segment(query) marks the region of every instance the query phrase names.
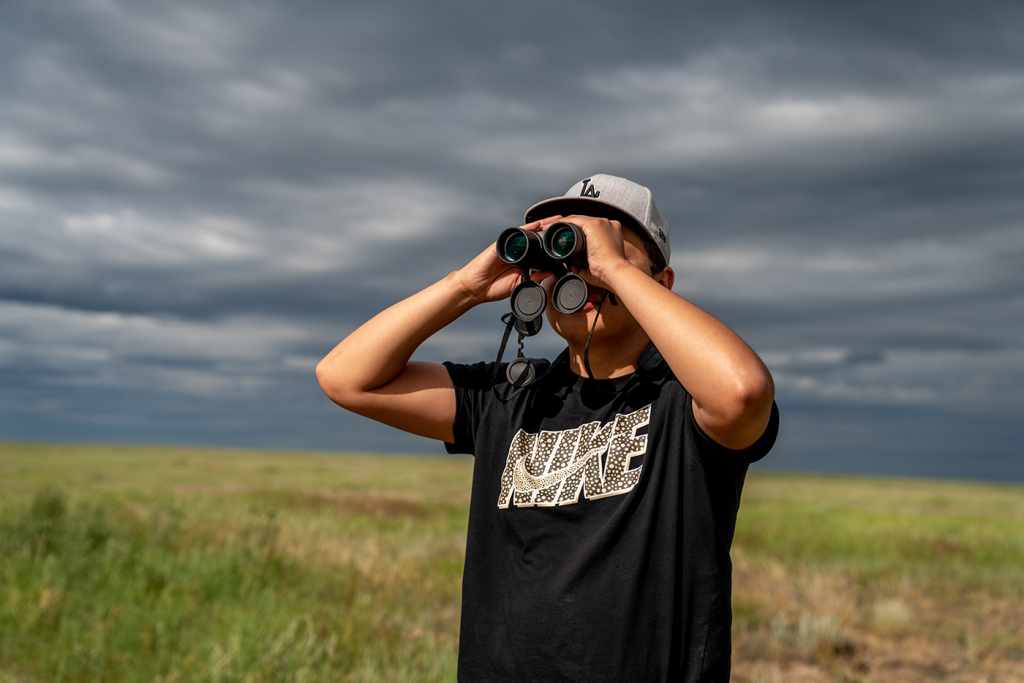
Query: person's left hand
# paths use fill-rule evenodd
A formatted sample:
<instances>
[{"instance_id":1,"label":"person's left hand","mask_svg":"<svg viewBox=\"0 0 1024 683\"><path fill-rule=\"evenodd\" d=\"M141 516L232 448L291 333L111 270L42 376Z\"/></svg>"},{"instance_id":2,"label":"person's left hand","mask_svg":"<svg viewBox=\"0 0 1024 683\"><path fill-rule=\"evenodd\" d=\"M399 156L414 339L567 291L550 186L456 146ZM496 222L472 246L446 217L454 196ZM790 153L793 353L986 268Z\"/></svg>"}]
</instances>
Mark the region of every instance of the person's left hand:
<instances>
[{"instance_id":1,"label":"person's left hand","mask_svg":"<svg viewBox=\"0 0 1024 683\"><path fill-rule=\"evenodd\" d=\"M571 267L571 271L581 276L587 283L612 291L606 279L612 269L627 260L624 250L624 242L621 223L617 220L580 215L565 216L560 220L574 223L580 227L585 234L587 268Z\"/></svg>"}]
</instances>

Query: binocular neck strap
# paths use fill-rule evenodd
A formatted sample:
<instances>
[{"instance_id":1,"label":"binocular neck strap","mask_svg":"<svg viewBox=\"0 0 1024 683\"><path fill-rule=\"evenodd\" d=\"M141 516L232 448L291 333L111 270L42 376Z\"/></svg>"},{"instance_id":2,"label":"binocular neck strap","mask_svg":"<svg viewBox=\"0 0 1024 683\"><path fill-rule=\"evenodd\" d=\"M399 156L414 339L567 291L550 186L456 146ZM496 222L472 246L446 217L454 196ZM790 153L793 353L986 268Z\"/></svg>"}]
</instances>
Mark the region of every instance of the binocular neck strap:
<instances>
[{"instance_id":1,"label":"binocular neck strap","mask_svg":"<svg viewBox=\"0 0 1024 683\"><path fill-rule=\"evenodd\" d=\"M506 313L501 318L502 321L507 323L493 369L492 376L492 391L497 396L496 386L498 382L499 374L499 369L502 357L516 317L511 313Z\"/></svg>"},{"instance_id":2,"label":"binocular neck strap","mask_svg":"<svg viewBox=\"0 0 1024 683\"><path fill-rule=\"evenodd\" d=\"M501 318L502 321L507 323L497 356L495 363L500 364L507 342L514 324L515 318L512 313L506 313Z\"/></svg>"},{"instance_id":3,"label":"binocular neck strap","mask_svg":"<svg viewBox=\"0 0 1024 683\"><path fill-rule=\"evenodd\" d=\"M584 362L589 378L593 379L594 375L589 363L589 347L592 335L599 316L601 307L608 296L609 292L606 289L598 303L595 314L595 318L588 333L583 352Z\"/></svg>"}]
</instances>

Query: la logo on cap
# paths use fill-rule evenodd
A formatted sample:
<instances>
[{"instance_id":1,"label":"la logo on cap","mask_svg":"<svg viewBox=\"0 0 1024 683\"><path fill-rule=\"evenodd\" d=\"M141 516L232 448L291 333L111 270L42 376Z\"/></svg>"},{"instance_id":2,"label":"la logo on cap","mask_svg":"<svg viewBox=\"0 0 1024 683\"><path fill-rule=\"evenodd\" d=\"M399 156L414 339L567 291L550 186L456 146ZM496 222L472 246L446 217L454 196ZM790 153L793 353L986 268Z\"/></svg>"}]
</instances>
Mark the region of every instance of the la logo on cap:
<instances>
[{"instance_id":1,"label":"la logo on cap","mask_svg":"<svg viewBox=\"0 0 1024 683\"><path fill-rule=\"evenodd\" d=\"M600 195L600 191L596 190L595 185L587 183L591 183L591 178L587 178L582 181L583 187L580 196L583 197L587 197L598 198Z\"/></svg>"}]
</instances>

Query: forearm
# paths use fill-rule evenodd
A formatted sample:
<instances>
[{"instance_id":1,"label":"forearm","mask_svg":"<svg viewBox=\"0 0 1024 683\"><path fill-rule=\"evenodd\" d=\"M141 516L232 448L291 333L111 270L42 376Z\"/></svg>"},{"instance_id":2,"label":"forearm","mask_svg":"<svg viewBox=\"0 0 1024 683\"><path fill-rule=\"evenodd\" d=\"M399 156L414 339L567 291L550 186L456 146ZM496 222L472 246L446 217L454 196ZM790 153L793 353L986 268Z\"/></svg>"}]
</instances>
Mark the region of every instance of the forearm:
<instances>
[{"instance_id":1,"label":"forearm","mask_svg":"<svg viewBox=\"0 0 1024 683\"><path fill-rule=\"evenodd\" d=\"M749 400L763 396L774 389L769 371L756 353L737 335L724 324L697 306L662 285L628 261L623 261L606 276L612 289L655 345L681 383L705 411L723 416L736 415Z\"/></svg>"},{"instance_id":2,"label":"forearm","mask_svg":"<svg viewBox=\"0 0 1024 683\"><path fill-rule=\"evenodd\" d=\"M456 279L455 270L438 281L415 294L383 310L355 330L333 348L316 366L316 375L321 386L335 394L368 391L388 383L404 370L411 356L424 341L456 319L475 305L475 301Z\"/></svg>"}]
</instances>

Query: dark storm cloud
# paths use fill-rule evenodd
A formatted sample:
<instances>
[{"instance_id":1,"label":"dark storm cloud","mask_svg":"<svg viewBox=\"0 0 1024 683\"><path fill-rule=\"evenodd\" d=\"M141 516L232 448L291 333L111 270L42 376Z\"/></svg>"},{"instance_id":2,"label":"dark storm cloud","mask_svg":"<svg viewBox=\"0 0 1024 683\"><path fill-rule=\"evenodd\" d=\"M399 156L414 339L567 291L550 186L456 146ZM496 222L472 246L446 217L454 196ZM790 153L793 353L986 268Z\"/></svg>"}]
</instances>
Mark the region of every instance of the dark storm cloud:
<instances>
[{"instance_id":1,"label":"dark storm cloud","mask_svg":"<svg viewBox=\"0 0 1024 683\"><path fill-rule=\"evenodd\" d=\"M910 429L926 436L903 459L905 471L966 474L921 455L930 448L952 460L950 425L1008 435L1024 372L1024 279L1018 274L1024 258L1024 42L1024 10L1017 4L664 3L660 5L504 3L488 7L485 19L472 3L135 4L87 0L71 4L4 6L0 27L0 313L1 434L13 438L93 438L438 451L433 445L336 409L314 386L313 365L333 344L378 312L462 265L535 202L596 171L625 175L651 186L672 230L676 291L727 323L758 351L772 370L787 423L779 441L780 464L839 470L888 460L855 458L857 448L884 452ZM417 359L492 359L499 342L501 303L478 308L422 345ZM977 476L1007 476L1010 439L991 437L994 464ZM563 341L548 330L527 343L530 355L553 357ZM819 464L823 443L847 448L834 463Z\"/></svg>"}]
</instances>

